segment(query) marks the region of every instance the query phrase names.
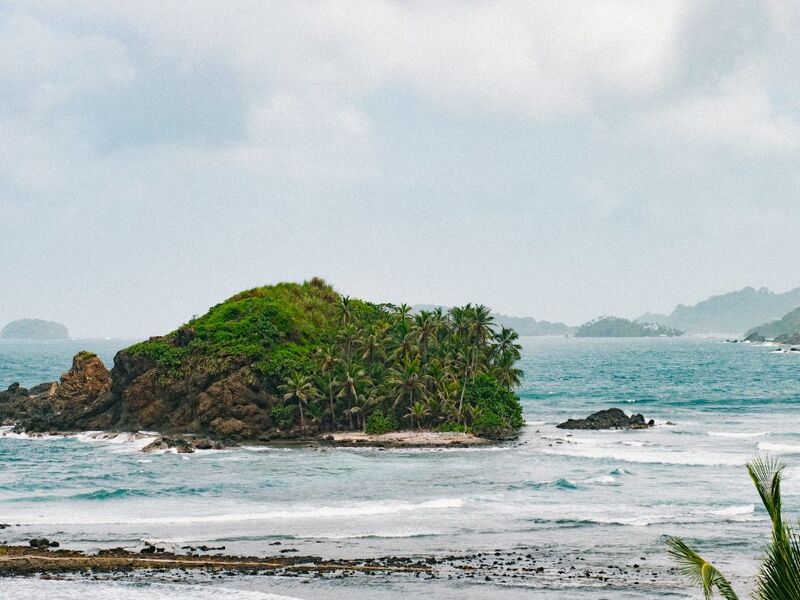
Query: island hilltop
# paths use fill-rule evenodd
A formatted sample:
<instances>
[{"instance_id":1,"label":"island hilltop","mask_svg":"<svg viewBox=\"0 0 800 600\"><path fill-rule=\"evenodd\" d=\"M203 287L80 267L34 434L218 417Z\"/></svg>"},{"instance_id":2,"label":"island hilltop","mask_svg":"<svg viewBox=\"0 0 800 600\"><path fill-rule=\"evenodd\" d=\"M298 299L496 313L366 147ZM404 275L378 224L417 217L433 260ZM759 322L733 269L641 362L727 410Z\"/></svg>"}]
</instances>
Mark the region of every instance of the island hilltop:
<instances>
[{"instance_id":1,"label":"island hilltop","mask_svg":"<svg viewBox=\"0 0 800 600\"><path fill-rule=\"evenodd\" d=\"M603 316L580 326L575 333L575 337L670 337L681 336L685 332L655 323L644 323L611 316Z\"/></svg>"},{"instance_id":2,"label":"island hilltop","mask_svg":"<svg viewBox=\"0 0 800 600\"><path fill-rule=\"evenodd\" d=\"M8 323L0 332L0 339L19 340L60 340L69 339L69 333L66 327L59 323L38 319L21 319Z\"/></svg>"},{"instance_id":3,"label":"island hilltop","mask_svg":"<svg viewBox=\"0 0 800 600\"><path fill-rule=\"evenodd\" d=\"M343 296L318 277L302 284L285 283L243 291L167 335L151 338L117 353L110 372L95 355L85 351L75 356L72 368L58 383L43 384L27 390L14 385L0 395L0 418L30 432L62 432L82 430L156 431L165 435L194 436L228 443L333 437L334 432L359 432L377 435L399 430L472 433L485 439L512 437L522 425L520 402L513 390L520 381L518 335L510 329L494 327L487 308L473 305L413 314L407 305L376 304Z\"/></svg>"}]
</instances>

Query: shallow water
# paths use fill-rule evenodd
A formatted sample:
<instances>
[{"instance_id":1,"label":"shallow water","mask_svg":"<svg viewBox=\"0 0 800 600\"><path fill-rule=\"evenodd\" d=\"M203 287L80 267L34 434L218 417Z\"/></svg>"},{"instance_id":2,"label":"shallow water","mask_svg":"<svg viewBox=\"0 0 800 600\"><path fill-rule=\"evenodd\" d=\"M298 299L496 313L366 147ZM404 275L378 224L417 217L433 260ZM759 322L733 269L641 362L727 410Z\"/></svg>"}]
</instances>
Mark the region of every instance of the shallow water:
<instances>
[{"instance_id":1,"label":"shallow water","mask_svg":"<svg viewBox=\"0 0 800 600\"><path fill-rule=\"evenodd\" d=\"M185 455L138 453L136 444L121 438L99 442L88 436L34 440L8 435L0 438L0 522L18 525L0 532L0 539L16 543L43 535L74 548L135 547L144 539L175 548L190 544L225 545L227 553L271 554L280 548L329 557L465 553L530 548L593 566L640 564L661 573L671 566L663 548L665 536L678 534L695 542L737 582L752 574L769 526L742 464L759 451L782 455L790 466L785 478L785 505L790 512L800 505L800 355L772 354L769 347L704 340L614 340L526 338L521 366L527 374L520 392L528 425L517 443L495 448L424 450L242 448ZM237 577L194 585L164 581L110 582L7 580L3 587L17 597L37 597L56 588L63 598L163 597L324 598L395 598L405 594L442 598L562 598L698 597L678 579L645 591L641 585L609 588L586 587L577 580L543 582L533 593L526 583L428 581L395 576L333 580ZM68 367L73 346L40 343L19 345L0 343L0 385L53 379ZM622 432L564 432L555 423L611 406L642 413L659 424L654 430ZM88 346L110 363L114 342Z\"/></svg>"}]
</instances>

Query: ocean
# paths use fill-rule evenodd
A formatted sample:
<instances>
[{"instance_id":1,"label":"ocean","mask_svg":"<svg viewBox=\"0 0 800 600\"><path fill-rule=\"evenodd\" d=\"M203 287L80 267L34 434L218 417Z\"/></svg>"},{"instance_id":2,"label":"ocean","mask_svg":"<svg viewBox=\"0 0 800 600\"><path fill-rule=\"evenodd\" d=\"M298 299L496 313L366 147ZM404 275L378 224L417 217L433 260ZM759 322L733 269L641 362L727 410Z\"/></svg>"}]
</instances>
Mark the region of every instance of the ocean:
<instances>
[{"instance_id":1,"label":"ocean","mask_svg":"<svg viewBox=\"0 0 800 600\"><path fill-rule=\"evenodd\" d=\"M711 339L616 339L522 338L524 379L519 391L527 424L517 442L489 448L414 450L246 447L184 455L138 453L143 442L124 436L104 438L88 435L31 439L8 433L0 437L0 522L12 525L0 531L0 540L15 544L42 536L59 541L63 547L90 550L120 546L135 549L146 540L173 549L196 545L225 546L227 554L269 555L283 548L322 557L435 556L518 552L544 556L545 575L516 578L422 578L405 575L334 577L195 576L176 580L168 574L121 578L4 579L2 598L131 598L210 599L469 598L701 598L701 594L675 573L664 544L667 535L680 535L697 547L746 593L769 532L769 523L743 466L756 453L777 455L785 460L784 507L793 516L800 506L800 354L778 354L769 346L724 343ZM114 352L129 343L117 341L0 343L0 386L55 380L79 349L95 350L110 367ZM642 431L567 432L554 427L558 422L613 406L654 418L658 426ZM629 583L586 581L576 573L621 567L630 571Z\"/></svg>"}]
</instances>

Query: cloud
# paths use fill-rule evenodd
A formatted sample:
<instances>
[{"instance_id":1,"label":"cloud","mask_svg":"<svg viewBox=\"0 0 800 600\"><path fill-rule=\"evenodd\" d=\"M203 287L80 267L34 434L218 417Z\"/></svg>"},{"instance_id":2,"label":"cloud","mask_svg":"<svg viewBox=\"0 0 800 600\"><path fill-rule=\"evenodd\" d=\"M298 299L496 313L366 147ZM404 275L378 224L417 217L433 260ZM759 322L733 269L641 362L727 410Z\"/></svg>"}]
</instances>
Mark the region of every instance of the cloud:
<instances>
[{"instance_id":1,"label":"cloud","mask_svg":"<svg viewBox=\"0 0 800 600\"><path fill-rule=\"evenodd\" d=\"M368 117L356 106L327 103L323 100L307 99L284 93L277 93L264 101L255 102L248 112L245 140L238 144L220 149L218 153L222 159L250 169L264 169L296 179L330 181L346 181L368 179L375 176L378 169L372 150L372 134Z\"/></svg>"},{"instance_id":2,"label":"cloud","mask_svg":"<svg viewBox=\"0 0 800 600\"><path fill-rule=\"evenodd\" d=\"M129 84L133 77L133 67L128 59L124 45L105 35L93 33L80 35L58 30L25 15L13 15L0 20L0 85L5 91L0 94L18 110L46 112L59 106L78 96L93 93L106 87Z\"/></svg>"},{"instance_id":3,"label":"cloud","mask_svg":"<svg viewBox=\"0 0 800 600\"><path fill-rule=\"evenodd\" d=\"M767 87L753 68L744 68L721 80L714 90L704 93L692 92L666 106L661 107L644 116L639 124L640 134L647 136L663 136L684 144L751 153L763 153L796 151L800 146L800 123L796 116L778 109L768 94Z\"/></svg>"}]
</instances>

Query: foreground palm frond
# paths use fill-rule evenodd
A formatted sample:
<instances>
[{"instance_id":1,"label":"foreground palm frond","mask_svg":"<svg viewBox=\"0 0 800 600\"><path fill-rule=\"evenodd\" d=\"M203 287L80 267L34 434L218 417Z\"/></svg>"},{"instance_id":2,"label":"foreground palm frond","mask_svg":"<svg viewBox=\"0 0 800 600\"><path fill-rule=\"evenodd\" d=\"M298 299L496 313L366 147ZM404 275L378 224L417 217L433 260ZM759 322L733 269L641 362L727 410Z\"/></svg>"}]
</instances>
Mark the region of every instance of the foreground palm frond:
<instances>
[{"instance_id":1,"label":"foreground palm frond","mask_svg":"<svg viewBox=\"0 0 800 600\"><path fill-rule=\"evenodd\" d=\"M772 523L772 533L755 586L753 597L758 600L800 600L800 538L783 522L780 486L782 472L786 466L776 459L757 457L747 464L747 469ZM677 538L670 538L667 542L670 553L680 565L682 572L696 584L702 586L706 599L712 598L715 588L727 600L738 599L727 579L711 564Z\"/></svg>"},{"instance_id":2,"label":"foreground palm frond","mask_svg":"<svg viewBox=\"0 0 800 600\"><path fill-rule=\"evenodd\" d=\"M680 566L681 572L688 577L694 584L702 586L706 599L711 599L715 587L726 600L738 600L738 596L733 590L728 580L710 563L704 559L690 548L681 540L677 538L670 538L667 542L670 548L669 552L676 560Z\"/></svg>"}]
</instances>

